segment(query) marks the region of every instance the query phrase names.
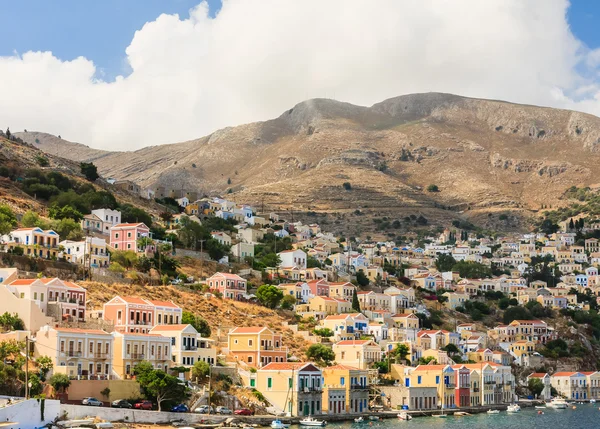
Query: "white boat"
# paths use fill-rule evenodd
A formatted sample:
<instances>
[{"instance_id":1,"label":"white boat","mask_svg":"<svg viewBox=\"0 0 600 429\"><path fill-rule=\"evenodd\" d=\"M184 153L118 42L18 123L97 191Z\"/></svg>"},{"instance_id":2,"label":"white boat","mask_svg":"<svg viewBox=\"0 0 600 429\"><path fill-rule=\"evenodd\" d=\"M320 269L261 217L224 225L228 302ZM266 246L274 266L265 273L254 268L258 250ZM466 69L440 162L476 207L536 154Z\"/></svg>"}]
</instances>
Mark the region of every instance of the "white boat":
<instances>
[{"instance_id":1,"label":"white boat","mask_svg":"<svg viewBox=\"0 0 600 429\"><path fill-rule=\"evenodd\" d=\"M370 417L369 415L369 420L372 421L378 421L381 419L377 416L375 416L371 415Z\"/></svg>"},{"instance_id":2,"label":"white boat","mask_svg":"<svg viewBox=\"0 0 600 429\"><path fill-rule=\"evenodd\" d=\"M589 401L591 404L596 403L596 399L590 399L590 401Z\"/></svg>"},{"instance_id":3,"label":"white boat","mask_svg":"<svg viewBox=\"0 0 600 429\"><path fill-rule=\"evenodd\" d=\"M568 407L568 403L562 398L553 398L550 402L546 404L547 407L557 409L565 409Z\"/></svg>"},{"instance_id":4,"label":"white boat","mask_svg":"<svg viewBox=\"0 0 600 429\"><path fill-rule=\"evenodd\" d=\"M400 412L397 416L399 420L401 420L408 421L412 419L412 416L406 412Z\"/></svg>"},{"instance_id":5,"label":"white boat","mask_svg":"<svg viewBox=\"0 0 600 429\"><path fill-rule=\"evenodd\" d=\"M545 406L535 406L535 409L544 409L548 407Z\"/></svg>"},{"instance_id":6,"label":"white boat","mask_svg":"<svg viewBox=\"0 0 600 429\"><path fill-rule=\"evenodd\" d=\"M302 426L317 427L322 427L326 426L327 422L324 420L318 420L310 416L300 420L299 424Z\"/></svg>"},{"instance_id":7,"label":"white boat","mask_svg":"<svg viewBox=\"0 0 600 429\"><path fill-rule=\"evenodd\" d=\"M519 405L517 404L512 404L507 407L507 412L510 413L516 413L521 411L521 409Z\"/></svg>"},{"instance_id":8,"label":"white boat","mask_svg":"<svg viewBox=\"0 0 600 429\"><path fill-rule=\"evenodd\" d=\"M275 420L273 420L270 426L273 429L285 429L289 428L290 424L284 424L281 420L277 419Z\"/></svg>"},{"instance_id":9,"label":"white boat","mask_svg":"<svg viewBox=\"0 0 600 429\"><path fill-rule=\"evenodd\" d=\"M433 415L433 417L442 418L446 418L447 416L447 415L442 413L442 414Z\"/></svg>"},{"instance_id":10,"label":"white boat","mask_svg":"<svg viewBox=\"0 0 600 429\"><path fill-rule=\"evenodd\" d=\"M364 423L365 421L365 419L361 416L362 417L355 418L354 421L356 423Z\"/></svg>"},{"instance_id":11,"label":"white boat","mask_svg":"<svg viewBox=\"0 0 600 429\"><path fill-rule=\"evenodd\" d=\"M495 409L491 409L487 411L487 414L499 414L500 412L500 411Z\"/></svg>"}]
</instances>

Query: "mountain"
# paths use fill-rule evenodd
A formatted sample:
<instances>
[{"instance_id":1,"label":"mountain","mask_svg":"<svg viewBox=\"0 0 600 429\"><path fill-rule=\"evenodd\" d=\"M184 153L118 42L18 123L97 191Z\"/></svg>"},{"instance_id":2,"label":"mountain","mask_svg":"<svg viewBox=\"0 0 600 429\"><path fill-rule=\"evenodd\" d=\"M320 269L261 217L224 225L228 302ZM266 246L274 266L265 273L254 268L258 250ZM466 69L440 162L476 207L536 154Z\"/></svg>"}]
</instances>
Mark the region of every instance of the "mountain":
<instances>
[{"instance_id":1,"label":"mountain","mask_svg":"<svg viewBox=\"0 0 600 429\"><path fill-rule=\"evenodd\" d=\"M143 186L162 184L168 189L195 188L206 194L231 192L232 199L265 206L269 209L335 213L334 228L343 231L361 223L360 214L398 219L413 214L442 222L465 217L484 226L523 227L523 222L543 206L555 208L565 203L561 198L568 187L600 183L600 169L595 167L600 159L600 119L584 113L491 100L476 99L441 93L403 95L366 107L325 99L313 99L298 104L275 119L222 129L200 139L179 143L149 147L133 152L110 152L97 150L41 133L19 133L20 137L45 151L75 160L95 162L103 176L131 180ZM510 220L498 222L497 213L507 213ZM440 192L427 192L427 186L436 184ZM350 184L351 190L343 189L346 182Z\"/></svg>"}]
</instances>

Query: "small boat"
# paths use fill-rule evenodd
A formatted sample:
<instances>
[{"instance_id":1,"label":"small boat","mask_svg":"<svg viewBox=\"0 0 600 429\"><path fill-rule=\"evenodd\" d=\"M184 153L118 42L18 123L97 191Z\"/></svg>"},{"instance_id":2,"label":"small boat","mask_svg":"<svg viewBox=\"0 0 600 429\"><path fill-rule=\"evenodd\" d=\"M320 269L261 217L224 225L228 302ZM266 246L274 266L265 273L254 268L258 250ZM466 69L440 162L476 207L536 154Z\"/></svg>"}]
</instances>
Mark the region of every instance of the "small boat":
<instances>
[{"instance_id":1,"label":"small boat","mask_svg":"<svg viewBox=\"0 0 600 429\"><path fill-rule=\"evenodd\" d=\"M493 415L496 414L500 414L500 411L495 409L491 409L487 411L487 414Z\"/></svg>"},{"instance_id":2,"label":"small boat","mask_svg":"<svg viewBox=\"0 0 600 429\"><path fill-rule=\"evenodd\" d=\"M406 412L402 412L397 415L397 416L399 420L401 420L408 421L412 419L412 416L410 415Z\"/></svg>"},{"instance_id":3,"label":"small boat","mask_svg":"<svg viewBox=\"0 0 600 429\"><path fill-rule=\"evenodd\" d=\"M374 415L370 416L369 415L369 420L372 421L378 421L381 419L377 416L372 416Z\"/></svg>"},{"instance_id":4,"label":"small boat","mask_svg":"<svg viewBox=\"0 0 600 429\"><path fill-rule=\"evenodd\" d=\"M365 421L365 419L361 416L359 417L354 419L354 422L357 423L364 423Z\"/></svg>"},{"instance_id":5,"label":"small boat","mask_svg":"<svg viewBox=\"0 0 600 429\"><path fill-rule=\"evenodd\" d=\"M318 420L310 416L307 417L303 419L298 423L302 426L317 427L323 427L327 425L327 422L324 420Z\"/></svg>"},{"instance_id":6,"label":"small boat","mask_svg":"<svg viewBox=\"0 0 600 429\"><path fill-rule=\"evenodd\" d=\"M544 409L548 407L545 406L535 406L535 409Z\"/></svg>"},{"instance_id":7,"label":"small boat","mask_svg":"<svg viewBox=\"0 0 600 429\"><path fill-rule=\"evenodd\" d=\"M591 404L596 403L596 399L590 399L590 401L589 401Z\"/></svg>"},{"instance_id":8,"label":"small boat","mask_svg":"<svg viewBox=\"0 0 600 429\"><path fill-rule=\"evenodd\" d=\"M275 420L273 420L270 426L273 429L285 429L289 428L290 424L286 424L281 421L282 420L277 419Z\"/></svg>"},{"instance_id":9,"label":"small boat","mask_svg":"<svg viewBox=\"0 0 600 429\"><path fill-rule=\"evenodd\" d=\"M517 404L512 404L507 407L507 412L510 413L516 413L521 411L521 409L519 405Z\"/></svg>"},{"instance_id":10,"label":"small boat","mask_svg":"<svg viewBox=\"0 0 600 429\"><path fill-rule=\"evenodd\" d=\"M567 402L563 399L561 398L553 398L550 402L546 404L547 407L557 409L566 409L568 406Z\"/></svg>"}]
</instances>

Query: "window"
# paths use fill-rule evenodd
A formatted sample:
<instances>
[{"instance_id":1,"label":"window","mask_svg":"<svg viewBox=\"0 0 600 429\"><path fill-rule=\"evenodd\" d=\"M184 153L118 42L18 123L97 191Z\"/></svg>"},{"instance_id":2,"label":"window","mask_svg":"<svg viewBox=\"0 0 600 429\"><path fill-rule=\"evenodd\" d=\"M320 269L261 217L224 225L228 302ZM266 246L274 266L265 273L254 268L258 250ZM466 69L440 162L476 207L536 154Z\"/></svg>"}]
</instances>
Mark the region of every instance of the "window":
<instances>
[{"instance_id":1,"label":"window","mask_svg":"<svg viewBox=\"0 0 600 429\"><path fill-rule=\"evenodd\" d=\"M252 363L253 362L253 358L252 356L248 356L248 363Z\"/></svg>"},{"instance_id":2,"label":"window","mask_svg":"<svg viewBox=\"0 0 600 429\"><path fill-rule=\"evenodd\" d=\"M115 239L118 239L119 237L119 233L115 233Z\"/></svg>"},{"instance_id":3,"label":"window","mask_svg":"<svg viewBox=\"0 0 600 429\"><path fill-rule=\"evenodd\" d=\"M92 353L93 353L93 344L94 343L90 342L89 347L89 352Z\"/></svg>"},{"instance_id":4,"label":"window","mask_svg":"<svg viewBox=\"0 0 600 429\"><path fill-rule=\"evenodd\" d=\"M24 298L24 293L20 293L20 298Z\"/></svg>"},{"instance_id":5,"label":"window","mask_svg":"<svg viewBox=\"0 0 600 429\"><path fill-rule=\"evenodd\" d=\"M344 386L345 384L345 377L340 377L340 382L341 386Z\"/></svg>"},{"instance_id":6,"label":"window","mask_svg":"<svg viewBox=\"0 0 600 429\"><path fill-rule=\"evenodd\" d=\"M270 377L268 378L267 379L267 388L271 389L272 387L272 378Z\"/></svg>"},{"instance_id":7,"label":"window","mask_svg":"<svg viewBox=\"0 0 600 429\"><path fill-rule=\"evenodd\" d=\"M288 379L288 387L291 389L293 385L293 380L290 376Z\"/></svg>"},{"instance_id":8,"label":"window","mask_svg":"<svg viewBox=\"0 0 600 429\"><path fill-rule=\"evenodd\" d=\"M254 379L250 379L250 387L255 387L256 383L256 380Z\"/></svg>"},{"instance_id":9,"label":"window","mask_svg":"<svg viewBox=\"0 0 600 429\"><path fill-rule=\"evenodd\" d=\"M37 296L38 296L37 292L34 292L34 300L37 300Z\"/></svg>"},{"instance_id":10,"label":"window","mask_svg":"<svg viewBox=\"0 0 600 429\"><path fill-rule=\"evenodd\" d=\"M131 351L131 345L129 344L127 344L126 349L126 354L128 354L129 355Z\"/></svg>"},{"instance_id":11,"label":"window","mask_svg":"<svg viewBox=\"0 0 600 429\"><path fill-rule=\"evenodd\" d=\"M108 356L109 352L109 343L106 343L105 346L105 352Z\"/></svg>"},{"instance_id":12,"label":"window","mask_svg":"<svg viewBox=\"0 0 600 429\"><path fill-rule=\"evenodd\" d=\"M40 301L43 302L44 302L44 293L41 293L41 296Z\"/></svg>"},{"instance_id":13,"label":"window","mask_svg":"<svg viewBox=\"0 0 600 429\"><path fill-rule=\"evenodd\" d=\"M436 384L439 384L440 378L439 376L436 376Z\"/></svg>"},{"instance_id":14,"label":"window","mask_svg":"<svg viewBox=\"0 0 600 429\"><path fill-rule=\"evenodd\" d=\"M254 340L250 339L248 341L248 346L253 346L253 341Z\"/></svg>"},{"instance_id":15,"label":"window","mask_svg":"<svg viewBox=\"0 0 600 429\"><path fill-rule=\"evenodd\" d=\"M60 350L61 354L63 351L64 353L65 345L64 341L61 341L60 346Z\"/></svg>"},{"instance_id":16,"label":"window","mask_svg":"<svg viewBox=\"0 0 600 429\"><path fill-rule=\"evenodd\" d=\"M171 337L171 345L174 346L176 345L176 339L175 337Z\"/></svg>"}]
</instances>

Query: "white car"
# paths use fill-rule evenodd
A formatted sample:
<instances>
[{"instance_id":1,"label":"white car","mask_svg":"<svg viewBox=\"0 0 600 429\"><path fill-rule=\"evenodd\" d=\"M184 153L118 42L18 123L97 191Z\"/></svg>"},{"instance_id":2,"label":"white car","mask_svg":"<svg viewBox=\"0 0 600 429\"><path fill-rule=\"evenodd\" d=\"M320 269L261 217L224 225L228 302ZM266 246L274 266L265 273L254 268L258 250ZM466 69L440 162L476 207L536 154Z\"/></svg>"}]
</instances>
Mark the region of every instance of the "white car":
<instances>
[{"instance_id":1,"label":"white car","mask_svg":"<svg viewBox=\"0 0 600 429\"><path fill-rule=\"evenodd\" d=\"M219 414L225 415L229 415L232 414L232 410L227 407L223 406L219 406L218 408L217 406L216 412Z\"/></svg>"}]
</instances>

